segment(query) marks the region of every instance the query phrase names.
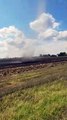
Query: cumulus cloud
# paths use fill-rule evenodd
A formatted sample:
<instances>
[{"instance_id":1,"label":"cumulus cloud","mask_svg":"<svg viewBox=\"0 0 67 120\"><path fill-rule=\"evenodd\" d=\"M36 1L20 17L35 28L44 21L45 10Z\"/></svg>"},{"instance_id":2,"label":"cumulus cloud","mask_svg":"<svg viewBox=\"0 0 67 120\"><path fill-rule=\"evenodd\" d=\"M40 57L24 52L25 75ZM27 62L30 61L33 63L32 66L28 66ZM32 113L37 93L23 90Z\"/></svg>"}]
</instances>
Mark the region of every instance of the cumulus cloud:
<instances>
[{"instance_id":1,"label":"cumulus cloud","mask_svg":"<svg viewBox=\"0 0 67 120\"><path fill-rule=\"evenodd\" d=\"M55 19L51 14L47 13L42 13L38 18L29 24L31 29L35 31L37 34L36 39L27 38L25 34L20 30L14 26L5 27L1 29L0 30L0 57L17 57L24 56L26 57L31 56L38 55L42 53L46 54L48 53L52 53L50 54L54 53L54 54L62 51L66 51L67 53L67 31L59 31L58 28L60 24L60 23L55 20Z\"/></svg>"},{"instance_id":2,"label":"cumulus cloud","mask_svg":"<svg viewBox=\"0 0 67 120\"><path fill-rule=\"evenodd\" d=\"M22 31L18 29L14 26L10 26L8 27L7 27L0 29L0 57L18 57L22 56L27 57L33 56L34 54L36 43L35 41L37 40L33 39L34 40L31 39L26 37Z\"/></svg>"},{"instance_id":3,"label":"cumulus cloud","mask_svg":"<svg viewBox=\"0 0 67 120\"><path fill-rule=\"evenodd\" d=\"M38 39L45 40L55 40L53 41L60 40L65 40L63 41L67 40L67 31L59 31L58 29L60 26L60 22L55 21L57 20L50 14L48 13L42 13L38 18L29 24L31 29L37 32L38 34Z\"/></svg>"},{"instance_id":4,"label":"cumulus cloud","mask_svg":"<svg viewBox=\"0 0 67 120\"><path fill-rule=\"evenodd\" d=\"M66 40L67 42L67 31L59 31L59 34L57 38L59 40Z\"/></svg>"},{"instance_id":5,"label":"cumulus cloud","mask_svg":"<svg viewBox=\"0 0 67 120\"><path fill-rule=\"evenodd\" d=\"M40 38L38 39L40 39L44 40L42 39L47 40L56 40L58 38L56 38L58 35L59 34L58 31L57 31L53 29L48 29L44 32L40 33L38 37Z\"/></svg>"},{"instance_id":6,"label":"cumulus cloud","mask_svg":"<svg viewBox=\"0 0 67 120\"><path fill-rule=\"evenodd\" d=\"M36 50L36 54L41 53L54 53L55 54L62 51L66 51L67 53L67 31L59 31L58 29L60 26L60 22L57 22L56 20L51 14L47 13L42 13L37 19L33 21L29 24L31 29L37 32L38 34L38 40L42 40L41 41L40 47L39 45Z\"/></svg>"},{"instance_id":7,"label":"cumulus cloud","mask_svg":"<svg viewBox=\"0 0 67 120\"><path fill-rule=\"evenodd\" d=\"M57 23L55 19L51 14L47 13L43 13L36 19L38 20L34 20L34 21L30 23L30 28L34 30L39 33L41 33L47 30L48 29L55 28L59 26L59 25L58 21Z\"/></svg>"}]
</instances>

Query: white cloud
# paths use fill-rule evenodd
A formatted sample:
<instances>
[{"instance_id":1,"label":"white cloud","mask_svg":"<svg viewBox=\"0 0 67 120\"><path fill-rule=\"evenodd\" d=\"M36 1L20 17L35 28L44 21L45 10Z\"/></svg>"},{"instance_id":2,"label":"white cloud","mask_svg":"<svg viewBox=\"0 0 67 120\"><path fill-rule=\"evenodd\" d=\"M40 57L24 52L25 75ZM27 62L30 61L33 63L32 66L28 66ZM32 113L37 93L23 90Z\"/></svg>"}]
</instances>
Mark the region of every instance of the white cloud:
<instances>
[{"instance_id":1,"label":"white cloud","mask_svg":"<svg viewBox=\"0 0 67 120\"><path fill-rule=\"evenodd\" d=\"M60 24L58 21L57 23L55 19L51 14L47 13L43 13L38 17L40 18L38 18L32 22L30 24L30 28L38 33L38 40L42 40L41 41L40 47L39 45L36 50L36 54L41 53L55 53L55 54L62 51L66 51L67 53L67 31L59 31L58 28Z\"/></svg>"},{"instance_id":2,"label":"white cloud","mask_svg":"<svg viewBox=\"0 0 67 120\"><path fill-rule=\"evenodd\" d=\"M30 28L34 30L39 33L45 32L47 29L51 29L52 27L52 29L58 27L59 25L58 21L57 23L56 21L52 15L48 13L43 13L38 17L40 18L36 18L38 19L30 23Z\"/></svg>"},{"instance_id":3,"label":"white cloud","mask_svg":"<svg viewBox=\"0 0 67 120\"><path fill-rule=\"evenodd\" d=\"M47 13L42 13L44 14L41 14L39 18L38 18L32 22L30 24L30 28L36 32L37 34L36 39L27 38L26 35L24 35L23 31L22 31L18 29L14 26L11 26L0 29L0 57L15 57L26 56L30 56L39 55L41 53L52 53L50 54L55 53L57 53L62 51L66 51L67 53L67 31L61 31L57 30L57 26L58 28L60 24L58 21L57 23L55 19L51 14Z\"/></svg>"},{"instance_id":4,"label":"white cloud","mask_svg":"<svg viewBox=\"0 0 67 120\"><path fill-rule=\"evenodd\" d=\"M24 33L16 28L15 26L11 26L7 27L0 29L0 39L4 40L4 39L9 42L10 41L14 40L12 41L16 42L16 44L20 43L24 40L22 39L25 39Z\"/></svg>"},{"instance_id":5,"label":"white cloud","mask_svg":"<svg viewBox=\"0 0 67 120\"><path fill-rule=\"evenodd\" d=\"M33 56L34 55L34 51L35 47L34 47L36 42L34 41L36 40L33 40L26 38L23 32L15 27L16 26L10 26L8 27L7 27L0 29L0 57L13 57L28 56Z\"/></svg>"},{"instance_id":6,"label":"white cloud","mask_svg":"<svg viewBox=\"0 0 67 120\"><path fill-rule=\"evenodd\" d=\"M58 38L56 38L58 35L59 34L58 31L57 31L53 29L47 29L46 31L39 34L39 39L50 40L56 40Z\"/></svg>"},{"instance_id":7,"label":"white cloud","mask_svg":"<svg viewBox=\"0 0 67 120\"><path fill-rule=\"evenodd\" d=\"M65 52L63 51L67 52L67 42L65 41L53 41L49 42L45 42L38 46L35 52L36 55L40 54L38 53L43 54L56 54L62 52L60 51Z\"/></svg>"},{"instance_id":8,"label":"white cloud","mask_svg":"<svg viewBox=\"0 0 67 120\"><path fill-rule=\"evenodd\" d=\"M60 31L58 36L58 40L66 40L67 42L67 31Z\"/></svg>"},{"instance_id":9,"label":"white cloud","mask_svg":"<svg viewBox=\"0 0 67 120\"><path fill-rule=\"evenodd\" d=\"M59 27L60 23L55 20L55 19L51 14L47 13L42 13L38 18L29 24L31 29L37 32L38 34L38 39L45 40L45 41L48 40L52 40L56 41L57 40L67 40L67 30L65 31L59 31L58 29L60 26Z\"/></svg>"}]
</instances>

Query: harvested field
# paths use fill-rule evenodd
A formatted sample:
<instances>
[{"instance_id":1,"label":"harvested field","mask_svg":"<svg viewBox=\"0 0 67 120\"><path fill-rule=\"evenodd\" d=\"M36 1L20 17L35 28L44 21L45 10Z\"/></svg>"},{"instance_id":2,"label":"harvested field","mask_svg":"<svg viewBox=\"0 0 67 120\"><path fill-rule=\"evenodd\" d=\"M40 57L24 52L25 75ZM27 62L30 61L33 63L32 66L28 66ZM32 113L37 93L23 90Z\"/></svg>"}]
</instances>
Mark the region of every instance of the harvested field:
<instances>
[{"instance_id":1,"label":"harvested field","mask_svg":"<svg viewBox=\"0 0 67 120\"><path fill-rule=\"evenodd\" d=\"M56 62L58 63L53 63L43 64L33 65L22 67L10 68L4 69L0 69L0 120L67 120L67 62Z\"/></svg>"}]
</instances>

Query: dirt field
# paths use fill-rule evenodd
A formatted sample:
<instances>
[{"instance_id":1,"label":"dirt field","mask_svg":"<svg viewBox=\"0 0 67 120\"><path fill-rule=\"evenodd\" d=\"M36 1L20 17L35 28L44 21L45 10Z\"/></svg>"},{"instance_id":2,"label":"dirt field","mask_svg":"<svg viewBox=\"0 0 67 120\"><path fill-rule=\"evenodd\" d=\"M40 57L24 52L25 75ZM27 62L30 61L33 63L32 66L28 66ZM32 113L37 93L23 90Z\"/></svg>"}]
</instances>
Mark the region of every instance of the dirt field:
<instances>
[{"instance_id":1,"label":"dirt field","mask_svg":"<svg viewBox=\"0 0 67 120\"><path fill-rule=\"evenodd\" d=\"M67 120L67 62L60 62L56 63L51 63L45 64L33 65L22 67L10 68L4 69L0 69L0 120L51 120Z\"/></svg>"},{"instance_id":2,"label":"dirt field","mask_svg":"<svg viewBox=\"0 0 67 120\"><path fill-rule=\"evenodd\" d=\"M20 89L24 89L39 85L43 84L47 82L52 81L56 79L57 79L58 76L56 75L58 74L57 72L55 76L55 70L53 71L54 73L53 75L51 71L50 74L44 78L43 77L41 81L42 73L44 76L43 70L48 72L48 70L52 71L53 69L59 65L59 66L63 65L61 66L65 65L66 62L61 62L59 63L51 63L45 64L33 65L22 67L10 68L4 69L0 69L0 98L4 96L5 95L12 93ZM32 73L33 73L35 74L32 75ZM50 76L51 77L51 81L50 78ZM32 80L30 79L31 77L32 79ZM31 76L30 74L31 73ZM51 76L52 75L52 78Z\"/></svg>"},{"instance_id":3,"label":"dirt field","mask_svg":"<svg viewBox=\"0 0 67 120\"><path fill-rule=\"evenodd\" d=\"M4 69L0 69L0 120L67 120L67 62L59 62L57 63L51 63L45 64L33 65L22 67L10 68Z\"/></svg>"}]
</instances>

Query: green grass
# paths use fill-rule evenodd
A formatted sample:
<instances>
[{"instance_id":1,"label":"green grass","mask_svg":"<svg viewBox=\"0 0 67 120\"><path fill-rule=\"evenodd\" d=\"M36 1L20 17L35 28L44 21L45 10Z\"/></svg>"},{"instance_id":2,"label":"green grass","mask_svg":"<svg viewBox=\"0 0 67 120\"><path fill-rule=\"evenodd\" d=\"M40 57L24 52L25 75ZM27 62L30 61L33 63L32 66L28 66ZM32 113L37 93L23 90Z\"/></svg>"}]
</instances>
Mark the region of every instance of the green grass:
<instances>
[{"instance_id":1,"label":"green grass","mask_svg":"<svg viewBox=\"0 0 67 120\"><path fill-rule=\"evenodd\" d=\"M13 81L18 82L17 78L19 78L19 82L24 81L35 79L41 79L41 80L47 76L47 78L50 74L50 76L49 82L45 83L46 84L41 85L26 89L17 91L13 93L6 96L6 94L0 101L0 120L67 120L67 63L63 63L65 64L57 64L56 66L52 67L43 68L35 70L29 71L31 72L26 72L20 75L18 74L16 75L16 79L14 75L13 80ZM55 80L54 81L50 81L50 80L55 76Z\"/></svg>"}]
</instances>

